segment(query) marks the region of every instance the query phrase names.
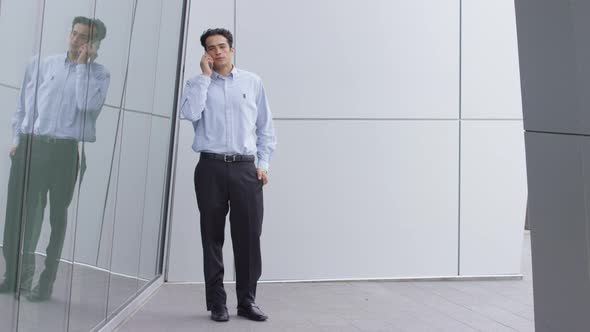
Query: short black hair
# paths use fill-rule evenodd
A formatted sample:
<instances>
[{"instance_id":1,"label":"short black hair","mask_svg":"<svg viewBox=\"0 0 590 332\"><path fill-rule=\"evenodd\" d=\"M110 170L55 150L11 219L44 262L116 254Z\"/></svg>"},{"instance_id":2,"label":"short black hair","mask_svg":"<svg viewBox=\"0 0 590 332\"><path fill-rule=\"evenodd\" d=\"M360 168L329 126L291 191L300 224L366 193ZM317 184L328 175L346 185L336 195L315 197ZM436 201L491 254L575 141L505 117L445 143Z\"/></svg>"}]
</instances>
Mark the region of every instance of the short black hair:
<instances>
[{"instance_id":1,"label":"short black hair","mask_svg":"<svg viewBox=\"0 0 590 332\"><path fill-rule=\"evenodd\" d=\"M209 29L203 32L203 33L200 38L201 45L204 47L205 51L207 50L206 46L206 39L211 36L218 35L225 37L227 41L230 48L233 48L233 36L231 32L229 30L221 28L215 28L213 29Z\"/></svg>"},{"instance_id":2,"label":"short black hair","mask_svg":"<svg viewBox=\"0 0 590 332\"><path fill-rule=\"evenodd\" d=\"M106 36L107 30L105 24L101 20L97 19L93 19L82 16L78 16L73 19L72 24L72 30L76 24L82 24L87 26L95 33L91 36L92 40L99 41L103 40Z\"/></svg>"}]
</instances>

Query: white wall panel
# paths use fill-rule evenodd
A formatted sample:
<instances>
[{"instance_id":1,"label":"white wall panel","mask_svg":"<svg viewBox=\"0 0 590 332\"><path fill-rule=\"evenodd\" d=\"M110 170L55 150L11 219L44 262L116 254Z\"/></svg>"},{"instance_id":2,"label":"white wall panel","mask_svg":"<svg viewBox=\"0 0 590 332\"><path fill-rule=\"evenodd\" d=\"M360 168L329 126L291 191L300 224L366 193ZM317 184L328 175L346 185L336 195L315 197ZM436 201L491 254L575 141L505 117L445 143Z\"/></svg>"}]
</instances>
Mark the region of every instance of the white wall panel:
<instances>
[{"instance_id":1,"label":"white wall panel","mask_svg":"<svg viewBox=\"0 0 590 332\"><path fill-rule=\"evenodd\" d=\"M316 1L310 0L292 1L250 0L237 2L236 53L237 66L258 73L264 79L275 117L297 118L457 118L459 102L459 0L426 0Z\"/></svg>"},{"instance_id":2,"label":"white wall panel","mask_svg":"<svg viewBox=\"0 0 590 332\"><path fill-rule=\"evenodd\" d=\"M192 1L189 14L189 22L187 34L187 40L184 73L185 80L193 76L201 73L199 64L205 49L200 45L200 36L207 28L225 28L234 31L234 0L220 0L218 1L200 2Z\"/></svg>"},{"instance_id":3,"label":"white wall panel","mask_svg":"<svg viewBox=\"0 0 590 332\"><path fill-rule=\"evenodd\" d=\"M522 108L520 92L520 81L514 5L514 0L497 0L493 1L463 1L462 10L462 118L473 118L494 119L498 118L513 119L522 119Z\"/></svg>"},{"instance_id":4,"label":"white wall panel","mask_svg":"<svg viewBox=\"0 0 590 332\"><path fill-rule=\"evenodd\" d=\"M526 175L523 125L521 121L462 121L461 150L461 275L518 274L521 270L521 257L526 201Z\"/></svg>"},{"instance_id":5,"label":"white wall panel","mask_svg":"<svg viewBox=\"0 0 590 332\"><path fill-rule=\"evenodd\" d=\"M265 190L265 222L262 235L264 268L262 279L269 280L283 279L370 278L419 276L451 276L457 274L458 200L458 128L456 122L436 121L276 121L279 145L270 175L271 184Z\"/></svg>"},{"instance_id":6,"label":"white wall panel","mask_svg":"<svg viewBox=\"0 0 590 332\"><path fill-rule=\"evenodd\" d=\"M178 148L175 173L175 181L173 189L172 216L170 223L171 236L168 281L203 281L203 270L202 248L201 244L199 216L193 182L194 169L198 160L198 155L192 151L191 146L194 133L191 123L187 121L181 121L178 130Z\"/></svg>"},{"instance_id":7,"label":"white wall panel","mask_svg":"<svg viewBox=\"0 0 590 332\"><path fill-rule=\"evenodd\" d=\"M173 201L171 205L173 217L169 220L170 242L168 281L203 281L203 264L200 231L199 215L193 181L195 167L198 160L198 155L192 151L191 146L194 134L191 123L187 121L180 121L178 128L177 156L174 174L175 182L172 188ZM223 251L225 257L227 251Z\"/></svg>"}]
</instances>

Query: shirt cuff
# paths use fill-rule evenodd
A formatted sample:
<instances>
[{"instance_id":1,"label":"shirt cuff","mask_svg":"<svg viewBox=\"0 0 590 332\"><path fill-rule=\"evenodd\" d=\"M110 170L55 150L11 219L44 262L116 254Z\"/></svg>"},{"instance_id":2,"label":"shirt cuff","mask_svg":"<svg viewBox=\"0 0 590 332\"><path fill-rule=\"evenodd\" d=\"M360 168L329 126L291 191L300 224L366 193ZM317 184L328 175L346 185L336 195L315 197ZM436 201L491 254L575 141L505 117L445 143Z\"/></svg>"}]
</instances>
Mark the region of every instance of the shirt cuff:
<instances>
[{"instance_id":1,"label":"shirt cuff","mask_svg":"<svg viewBox=\"0 0 590 332\"><path fill-rule=\"evenodd\" d=\"M257 168L262 169L268 172L269 168L269 163L267 161L261 160L259 158Z\"/></svg>"},{"instance_id":2,"label":"shirt cuff","mask_svg":"<svg viewBox=\"0 0 590 332\"><path fill-rule=\"evenodd\" d=\"M20 142L20 138L18 134L17 137L16 135L13 139L13 144L14 146L18 146Z\"/></svg>"}]
</instances>

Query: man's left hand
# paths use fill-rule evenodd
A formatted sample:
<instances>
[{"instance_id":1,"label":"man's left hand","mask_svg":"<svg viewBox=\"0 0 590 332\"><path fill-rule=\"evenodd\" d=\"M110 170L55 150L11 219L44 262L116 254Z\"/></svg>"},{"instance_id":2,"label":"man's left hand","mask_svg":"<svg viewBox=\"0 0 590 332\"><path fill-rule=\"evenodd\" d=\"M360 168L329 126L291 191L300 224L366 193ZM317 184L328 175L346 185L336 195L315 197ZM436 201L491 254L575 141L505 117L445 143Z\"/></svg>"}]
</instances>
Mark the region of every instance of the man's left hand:
<instances>
[{"instance_id":1,"label":"man's left hand","mask_svg":"<svg viewBox=\"0 0 590 332\"><path fill-rule=\"evenodd\" d=\"M263 180L263 185L266 185L268 182L268 178L267 171L263 169L259 168L258 167L257 172L258 180Z\"/></svg>"}]
</instances>

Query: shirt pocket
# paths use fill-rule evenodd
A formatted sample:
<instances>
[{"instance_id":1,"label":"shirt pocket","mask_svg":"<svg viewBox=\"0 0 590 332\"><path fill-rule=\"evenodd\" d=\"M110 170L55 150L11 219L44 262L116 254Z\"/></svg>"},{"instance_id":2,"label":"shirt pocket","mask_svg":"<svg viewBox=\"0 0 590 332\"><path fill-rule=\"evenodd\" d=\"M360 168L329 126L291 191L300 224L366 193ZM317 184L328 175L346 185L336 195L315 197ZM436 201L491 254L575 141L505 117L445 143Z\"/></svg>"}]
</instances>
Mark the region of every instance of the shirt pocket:
<instances>
[{"instance_id":1,"label":"shirt pocket","mask_svg":"<svg viewBox=\"0 0 590 332\"><path fill-rule=\"evenodd\" d=\"M55 82L55 73L48 73L40 77L40 79L37 85L37 106L39 110L41 116L48 116L47 111L53 109L52 101L59 99L57 95L57 88Z\"/></svg>"},{"instance_id":2,"label":"shirt pocket","mask_svg":"<svg viewBox=\"0 0 590 332\"><path fill-rule=\"evenodd\" d=\"M239 107L240 111L240 115L247 124L252 126L256 124L257 112L256 97L251 93L246 92L242 91L240 97Z\"/></svg>"},{"instance_id":3,"label":"shirt pocket","mask_svg":"<svg viewBox=\"0 0 590 332\"><path fill-rule=\"evenodd\" d=\"M56 76L55 74L52 70L51 72L45 73L44 74L39 76L39 80L38 84L40 92L42 90L44 91L50 89L54 86L55 86Z\"/></svg>"}]
</instances>

